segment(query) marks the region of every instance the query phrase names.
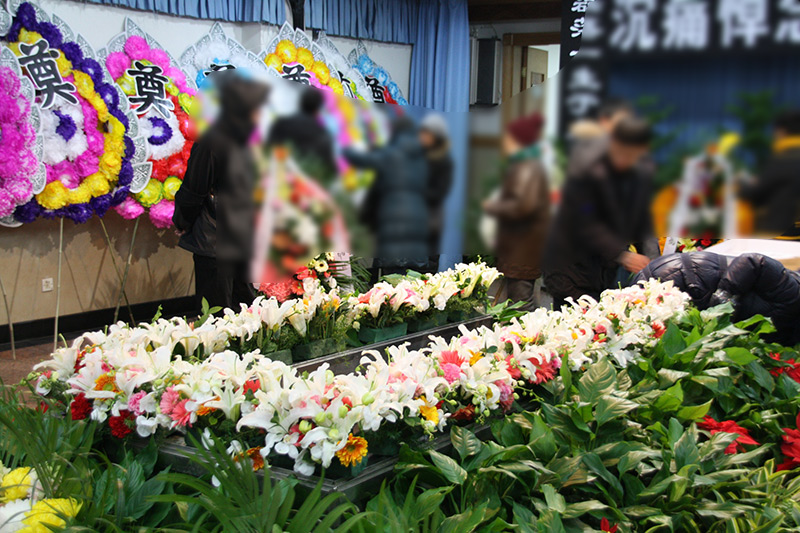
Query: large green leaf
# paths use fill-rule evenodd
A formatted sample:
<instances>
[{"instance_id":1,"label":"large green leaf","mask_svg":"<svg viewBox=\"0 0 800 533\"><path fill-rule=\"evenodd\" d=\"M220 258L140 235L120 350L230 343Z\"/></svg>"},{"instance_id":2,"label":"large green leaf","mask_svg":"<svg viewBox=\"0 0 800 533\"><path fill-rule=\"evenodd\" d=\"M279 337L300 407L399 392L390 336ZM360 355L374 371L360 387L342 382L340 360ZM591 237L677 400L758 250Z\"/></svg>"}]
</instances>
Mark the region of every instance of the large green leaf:
<instances>
[{"instance_id":1,"label":"large green leaf","mask_svg":"<svg viewBox=\"0 0 800 533\"><path fill-rule=\"evenodd\" d=\"M429 453L432 461L437 468L441 475L451 483L459 485L463 484L467 477L467 471L462 468L456 461L449 457L432 449Z\"/></svg>"},{"instance_id":2,"label":"large green leaf","mask_svg":"<svg viewBox=\"0 0 800 533\"><path fill-rule=\"evenodd\" d=\"M711 406L713 400L710 400L703 404L695 406L687 406L679 409L677 413L678 418L685 420L691 420L689 421L699 420L706 416Z\"/></svg>"},{"instance_id":3,"label":"large green leaf","mask_svg":"<svg viewBox=\"0 0 800 533\"><path fill-rule=\"evenodd\" d=\"M598 476L609 485L614 492L615 498L621 498L624 492L624 490L618 479L607 469L598 455L594 453L585 453L582 460L589 470Z\"/></svg>"},{"instance_id":4,"label":"large green leaf","mask_svg":"<svg viewBox=\"0 0 800 533\"><path fill-rule=\"evenodd\" d=\"M623 415L637 408L638 404L632 401L619 397L608 395L604 395L598 400L595 414L595 418L598 426Z\"/></svg>"},{"instance_id":5,"label":"large green leaf","mask_svg":"<svg viewBox=\"0 0 800 533\"><path fill-rule=\"evenodd\" d=\"M653 403L654 408L662 412L673 412L679 409L683 402L683 390L679 381L662 393Z\"/></svg>"},{"instance_id":6,"label":"large green leaf","mask_svg":"<svg viewBox=\"0 0 800 533\"><path fill-rule=\"evenodd\" d=\"M579 380L578 387L580 397L583 402L593 403L599 399L602 395L613 389L616 379L616 373L611 363L607 359L603 359L591 365Z\"/></svg>"},{"instance_id":7,"label":"large green leaf","mask_svg":"<svg viewBox=\"0 0 800 533\"><path fill-rule=\"evenodd\" d=\"M477 454L481 449L483 445L476 435L469 430L459 426L454 426L451 430L451 441L455 450L456 450L462 460L467 457Z\"/></svg>"},{"instance_id":8,"label":"large green leaf","mask_svg":"<svg viewBox=\"0 0 800 533\"><path fill-rule=\"evenodd\" d=\"M563 496L557 492L553 486L548 484L546 484L541 487L545 498L546 503L549 509L562 513L566 510L566 502Z\"/></svg>"},{"instance_id":9,"label":"large green leaf","mask_svg":"<svg viewBox=\"0 0 800 533\"><path fill-rule=\"evenodd\" d=\"M741 366L745 366L754 361L758 360L758 357L745 348L739 347L730 347L723 349L728 359Z\"/></svg>"}]
</instances>

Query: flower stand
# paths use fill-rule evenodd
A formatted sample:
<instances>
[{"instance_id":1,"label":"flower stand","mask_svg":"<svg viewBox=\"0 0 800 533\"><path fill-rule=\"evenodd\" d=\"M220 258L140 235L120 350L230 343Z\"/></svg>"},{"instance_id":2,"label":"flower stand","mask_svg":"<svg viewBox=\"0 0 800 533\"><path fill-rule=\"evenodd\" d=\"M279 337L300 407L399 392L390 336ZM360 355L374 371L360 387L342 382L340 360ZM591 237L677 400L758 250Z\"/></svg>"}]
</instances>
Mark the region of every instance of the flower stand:
<instances>
[{"instance_id":1,"label":"flower stand","mask_svg":"<svg viewBox=\"0 0 800 533\"><path fill-rule=\"evenodd\" d=\"M407 334L408 330L408 323L401 323L381 328L370 328L362 327L358 333L358 339L367 344L372 344L399 338Z\"/></svg>"}]
</instances>

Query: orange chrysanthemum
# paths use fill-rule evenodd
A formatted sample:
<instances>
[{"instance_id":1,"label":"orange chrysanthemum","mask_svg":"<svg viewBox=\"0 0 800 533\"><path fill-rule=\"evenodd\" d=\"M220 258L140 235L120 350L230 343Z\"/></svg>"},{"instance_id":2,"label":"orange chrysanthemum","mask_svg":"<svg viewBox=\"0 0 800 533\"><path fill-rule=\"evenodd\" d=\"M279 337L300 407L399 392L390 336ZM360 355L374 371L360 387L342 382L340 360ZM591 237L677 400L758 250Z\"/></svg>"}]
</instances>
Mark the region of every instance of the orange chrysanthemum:
<instances>
[{"instance_id":1,"label":"orange chrysanthemum","mask_svg":"<svg viewBox=\"0 0 800 533\"><path fill-rule=\"evenodd\" d=\"M115 377L113 373L107 373L98 377L95 381L95 385L94 390L101 391L105 391L120 392L116 385Z\"/></svg>"},{"instance_id":2,"label":"orange chrysanthemum","mask_svg":"<svg viewBox=\"0 0 800 533\"><path fill-rule=\"evenodd\" d=\"M336 456L344 467L354 466L360 463L367 454L367 443L366 439L349 434L346 445L343 448L336 452Z\"/></svg>"},{"instance_id":3,"label":"orange chrysanthemum","mask_svg":"<svg viewBox=\"0 0 800 533\"><path fill-rule=\"evenodd\" d=\"M209 407L204 405L197 409L196 413L198 417L201 416L205 416L210 414L216 411L217 409L213 407Z\"/></svg>"},{"instance_id":4,"label":"orange chrysanthemum","mask_svg":"<svg viewBox=\"0 0 800 533\"><path fill-rule=\"evenodd\" d=\"M253 467L253 471L258 471L264 468L265 464L264 459L260 452L262 448L260 447L254 447L247 450L245 454L251 459Z\"/></svg>"}]
</instances>

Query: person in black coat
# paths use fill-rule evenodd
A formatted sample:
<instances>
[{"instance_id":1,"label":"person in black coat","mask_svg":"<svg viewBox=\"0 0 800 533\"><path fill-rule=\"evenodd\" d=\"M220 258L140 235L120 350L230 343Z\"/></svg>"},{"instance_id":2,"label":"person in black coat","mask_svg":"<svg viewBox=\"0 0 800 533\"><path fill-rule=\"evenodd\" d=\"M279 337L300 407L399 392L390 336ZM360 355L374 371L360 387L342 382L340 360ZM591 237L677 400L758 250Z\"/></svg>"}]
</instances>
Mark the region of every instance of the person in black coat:
<instances>
[{"instance_id":1,"label":"person in black coat","mask_svg":"<svg viewBox=\"0 0 800 533\"><path fill-rule=\"evenodd\" d=\"M182 184L175 197L174 223L181 235L178 245L194 255L196 295L200 299L205 298L210 305L238 309L238 303L252 302L255 291L250 283L249 264L253 248L255 209L253 199L253 188L258 173L248 143L251 135L257 124L258 114L267 97L269 87L253 81L246 80L231 72L215 76L219 88L221 109L219 117L193 145Z\"/></svg>"},{"instance_id":2,"label":"person in black coat","mask_svg":"<svg viewBox=\"0 0 800 533\"><path fill-rule=\"evenodd\" d=\"M542 261L544 280L547 291L553 296L555 308L559 308L569 296L576 300L584 294L597 299L602 291L617 286L620 266L631 273L638 273L657 253L657 242L653 236L650 206L653 169L646 159L652 134L649 124L639 118L625 117L617 123L608 146L601 150L583 150L571 161L562 195L562 202L548 236ZM629 251L634 244L639 252Z\"/></svg>"},{"instance_id":3,"label":"person in black coat","mask_svg":"<svg viewBox=\"0 0 800 533\"><path fill-rule=\"evenodd\" d=\"M800 221L800 161L800 110L783 112L776 120L775 127L773 154L756 183L742 188L741 194L743 198L751 202L756 210L756 232L772 236L781 235L790 230Z\"/></svg>"},{"instance_id":4,"label":"person in black coat","mask_svg":"<svg viewBox=\"0 0 800 533\"><path fill-rule=\"evenodd\" d=\"M299 110L296 114L276 120L270 129L267 141L269 146L282 146L287 147L302 169L311 177L323 183L329 182L336 175L336 168L333 139L328 131L320 121L319 114L324 104L324 96L320 90L310 87L303 87L300 97Z\"/></svg>"},{"instance_id":5,"label":"person in black coat","mask_svg":"<svg viewBox=\"0 0 800 533\"><path fill-rule=\"evenodd\" d=\"M348 148L343 153L354 167L373 169L377 176L364 201L361 216L362 222L372 228L376 238L376 260L374 265L381 269L383 274L402 273L407 269L420 270L425 268L428 262L428 209L427 205L428 165L413 121L406 117L398 117L393 124L392 138L386 146L367 152L357 152Z\"/></svg>"},{"instance_id":6,"label":"person in black coat","mask_svg":"<svg viewBox=\"0 0 800 533\"><path fill-rule=\"evenodd\" d=\"M444 225L444 204L450 190L453 178L453 163L450 153L450 145L447 124L442 116L431 112L424 118L421 124L419 136L427 159L428 167L427 202L429 222L428 249L429 261L428 269L434 272L438 270L441 237Z\"/></svg>"},{"instance_id":7,"label":"person in black coat","mask_svg":"<svg viewBox=\"0 0 800 533\"><path fill-rule=\"evenodd\" d=\"M757 314L771 318L778 331L765 339L787 345L800 344L800 273L786 269L780 262L761 254L747 253L729 261L725 257L709 252L694 252L664 256L652 262L637 275L636 282L652 278L673 282L679 288L688 294L700 310L730 301L735 305L734 320L744 320Z\"/></svg>"}]
</instances>

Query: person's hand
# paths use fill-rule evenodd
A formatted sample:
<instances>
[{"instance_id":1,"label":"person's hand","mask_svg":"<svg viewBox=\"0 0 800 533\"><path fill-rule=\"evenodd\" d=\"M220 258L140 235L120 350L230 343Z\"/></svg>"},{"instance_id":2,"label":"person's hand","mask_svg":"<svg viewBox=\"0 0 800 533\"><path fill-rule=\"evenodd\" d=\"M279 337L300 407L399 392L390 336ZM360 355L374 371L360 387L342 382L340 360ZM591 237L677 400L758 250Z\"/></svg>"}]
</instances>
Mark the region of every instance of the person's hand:
<instances>
[{"instance_id":1,"label":"person's hand","mask_svg":"<svg viewBox=\"0 0 800 533\"><path fill-rule=\"evenodd\" d=\"M647 256L640 254L629 252L623 252L619 259L620 264L628 271L632 273L637 273L643 269L649 264L650 260Z\"/></svg>"}]
</instances>

